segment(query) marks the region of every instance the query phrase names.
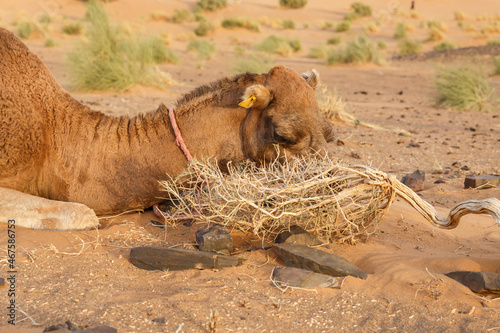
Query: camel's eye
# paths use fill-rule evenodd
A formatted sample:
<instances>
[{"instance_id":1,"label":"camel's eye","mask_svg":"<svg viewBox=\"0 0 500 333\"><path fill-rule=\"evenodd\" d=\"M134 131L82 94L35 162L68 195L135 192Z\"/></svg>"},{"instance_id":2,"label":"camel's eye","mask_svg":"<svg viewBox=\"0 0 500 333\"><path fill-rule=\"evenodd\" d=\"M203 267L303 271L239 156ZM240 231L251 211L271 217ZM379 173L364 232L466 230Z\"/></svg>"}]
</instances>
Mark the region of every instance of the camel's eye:
<instances>
[{"instance_id":1,"label":"camel's eye","mask_svg":"<svg viewBox=\"0 0 500 333\"><path fill-rule=\"evenodd\" d=\"M275 129L273 134L274 138L274 141L280 144L287 144L292 145L296 143L296 140L290 139L282 136L277 133Z\"/></svg>"}]
</instances>

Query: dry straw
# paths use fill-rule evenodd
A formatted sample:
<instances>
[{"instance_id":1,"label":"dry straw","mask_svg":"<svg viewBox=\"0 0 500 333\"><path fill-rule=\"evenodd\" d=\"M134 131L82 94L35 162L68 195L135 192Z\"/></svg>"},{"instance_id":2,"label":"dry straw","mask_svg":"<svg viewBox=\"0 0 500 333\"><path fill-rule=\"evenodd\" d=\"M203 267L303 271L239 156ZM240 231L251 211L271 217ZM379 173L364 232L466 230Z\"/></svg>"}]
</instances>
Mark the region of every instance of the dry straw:
<instances>
[{"instance_id":1,"label":"dry straw","mask_svg":"<svg viewBox=\"0 0 500 333\"><path fill-rule=\"evenodd\" d=\"M162 186L170 197L175 197L173 209L168 214L165 222L173 224L180 220L193 218L205 223L215 223L245 232L250 232L264 239L273 239L276 234L292 225L298 225L327 242L345 242L354 243L360 235L368 235L376 230L376 225L383 219L397 194L407 201L434 225L444 228L455 228L461 216L468 213L491 213L500 226L500 201L494 198L483 201L470 201L457 205L447 218L439 216L434 208L421 199L410 189L398 181L394 175L389 175L370 167L358 165L348 167L328 158L302 158L278 161L265 166L259 166L252 162L236 165L229 165L227 173L220 170L216 163L208 161L204 162L195 161L185 173L170 181L162 182Z\"/></svg>"}]
</instances>

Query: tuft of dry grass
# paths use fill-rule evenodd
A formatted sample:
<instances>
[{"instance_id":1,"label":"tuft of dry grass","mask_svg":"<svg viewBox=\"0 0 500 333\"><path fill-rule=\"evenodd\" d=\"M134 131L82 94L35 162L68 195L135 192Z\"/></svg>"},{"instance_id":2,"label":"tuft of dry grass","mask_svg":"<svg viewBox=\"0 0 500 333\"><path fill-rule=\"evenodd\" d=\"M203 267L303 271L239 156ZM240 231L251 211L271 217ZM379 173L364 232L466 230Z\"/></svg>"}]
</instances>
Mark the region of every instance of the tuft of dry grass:
<instances>
[{"instance_id":1,"label":"tuft of dry grass","mask_svg":"<svg viewBox=\"0 0 500 333\"><path fill-rule=\"evenodd\" d=\"M298 225L327 242L337 241L354 243L360 235L372 233L378 223L385 215L396 194L389 182L384 182L382 174L371 168L362 166L346 167L329 158L285 158L280 161L276 160L262 167L250 162L236 165L229 164L227 174L222 172L215 161L194 162L186 172L175 179L160 183L165 191L178 199L173 202L175 207L170 213L172 219L167 219L167 223L175 224L176 218L195 217L205 223L216 223L224 225L229 228L252 233L264 239L273 239L277 233L294 225ZM199 184L204 184L201 190Z\"/></svg>"}]
</instances>

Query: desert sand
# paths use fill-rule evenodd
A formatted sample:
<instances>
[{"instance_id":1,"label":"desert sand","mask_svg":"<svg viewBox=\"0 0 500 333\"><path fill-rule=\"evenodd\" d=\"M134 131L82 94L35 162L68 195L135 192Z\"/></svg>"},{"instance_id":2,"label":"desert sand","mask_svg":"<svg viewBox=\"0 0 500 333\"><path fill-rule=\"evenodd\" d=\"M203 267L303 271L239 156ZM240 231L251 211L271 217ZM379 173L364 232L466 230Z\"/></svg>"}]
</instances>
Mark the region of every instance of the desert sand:
<instances>
[{"instance_id":1,"label":"desert sand","mask_svg":"<svg viewBox=\"0 0 500 333\"><path fill-rule=\"evenodd\" d=\"M480 215L465 216L456 230L435 229L409 205L398 198L373 235L361 238L354 244L328 244L324 250L347 258L369 274L367 280L346 277L341 289L289 289L283 292L271 285L270 276L273 268L283 264L261 241L247 234L233 233L236 254L247 260L242 266L220 270L197 270L169 272L140 270L129 262L130 247L152 245L194 249L196 225L159 228L150 222L158 219L150 210L103 220L103 228L94 231L62 232L17 229L17 325L7 324L8 287L0 287L0 332L42 332L45 327L70 321L82 327L111 326L122 332L207 332L210 313L217 309L217 332L500 332L500 302L491 295L478 295L443 274L452 271L467 270L500 273L500 229L491 217ZM410 1L368 1L376 17L385 17L378 32L368 33L369 39L386 41L385 61L380 65L324 65L324 61L307 58L309 49L338 34L345 41L363 32L363 26L373 18L354 20L352 31L343 34L320 28L320 21L339 22L349 10L350 1L310 1L305 8L294 10L280 8L277 1L254 0L250 1L230 0L227 8L204 15L215 24L227 17L292 19L297 27L291 31L263 24L260 34L243 29L227 30L219 26L207 39L217 42L217 54L200 68L194 54L186 52L187 41L177 37L193 32L196 22L180 24L150 19L151 13L164 12L170 17L175 9L192 9L196 1L118 0L104 5L113 20L125 22L148 34L168 32L172 36L170 46L182 56L182 62L177 65L161 65L160 69L171 74L176 83L166 88L136 87L124 92L80 92L72 89L66 55L81 37L62 34L61 27L63 20L82 20L85 13L85 3L77 0L1 0L0 25L16 32L13 22L20 14L35 17L49 11L55 17L48 34L60 45L52 48L44 47L44 38L30 38L24 42L44 62L60 84L78 99L105 113L117 115L152 111L161 103L170 105L183 94L197 86L233 73L230 65L237 57L234 41L250 53L253 44L272 34L300 38L303 50L288 57L275 56L275 62L302 72L315 67L327 88L337 93L346 103L346 111L370 127L335 121L338 158L347 164L366 164L401 177L418 169L426 173L426 186L418 195L432 204L445 216L455 204L469 199L500 198L500 189L463 189L466 174L500 174L500 110L478 113L437 108L434 104L434 76L437 67L449 63L471 61L460 57L424 60L390 60L397 52L397 42L393 37L395 26L400 20L412 24L415 29L409 33L413 39L425 40L427 30L420 27L422 21L438 20L447 24L446 39L465 47L487 44L485 39L459 28L453 14L457 9L469 15L468 21L479 28L487 23L474 17L500 11L497 0L416 0L417 19L408 16ZM7 226L0 226L0 277L7 277ZM490 77L490 83L500 92L499 75ZM491 67L490 56L482 56L473 59ZM435 43L423 43L423 51L431 51ZM488 38L500 39L498 32Z\"/></svg>"}]
</instances>

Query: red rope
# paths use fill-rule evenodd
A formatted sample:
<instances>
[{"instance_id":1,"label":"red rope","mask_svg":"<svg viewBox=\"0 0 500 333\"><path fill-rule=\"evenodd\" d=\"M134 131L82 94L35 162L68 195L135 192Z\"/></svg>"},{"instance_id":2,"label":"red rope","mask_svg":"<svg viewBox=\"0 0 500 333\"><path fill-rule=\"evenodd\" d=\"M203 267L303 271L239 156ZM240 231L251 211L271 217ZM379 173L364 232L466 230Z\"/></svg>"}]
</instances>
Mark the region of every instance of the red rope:
<instances>
[{"instance_id":1,"label":"red rope","mask_svg":"<svg viewBox=\"0 0 500 333\"><path fill-rule=\"evenodd\" d=\"M188 149L183 139L180 131L177 125L175 118L174 110L173 108L169 108L169 118L176 137L175 141L178 146L179 146L186 157L189 163L193 163L193 158Z\"/></svg>"}]
</instances>

